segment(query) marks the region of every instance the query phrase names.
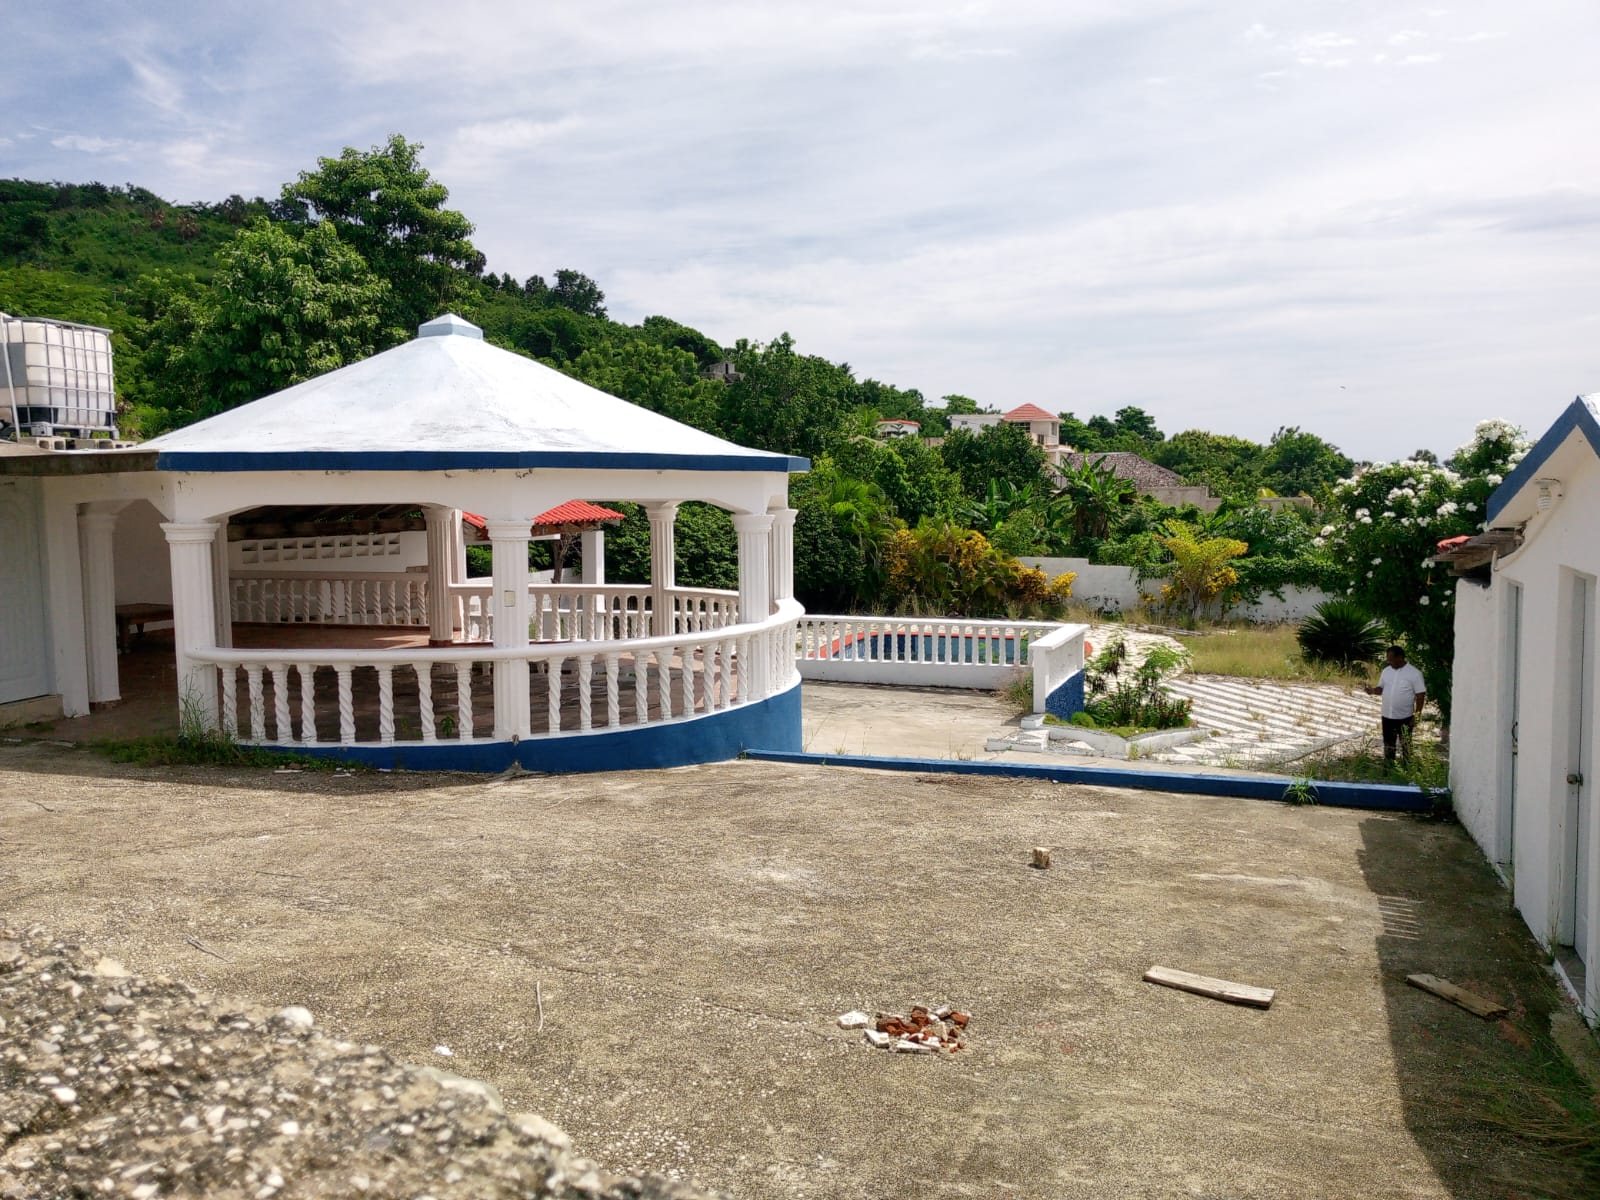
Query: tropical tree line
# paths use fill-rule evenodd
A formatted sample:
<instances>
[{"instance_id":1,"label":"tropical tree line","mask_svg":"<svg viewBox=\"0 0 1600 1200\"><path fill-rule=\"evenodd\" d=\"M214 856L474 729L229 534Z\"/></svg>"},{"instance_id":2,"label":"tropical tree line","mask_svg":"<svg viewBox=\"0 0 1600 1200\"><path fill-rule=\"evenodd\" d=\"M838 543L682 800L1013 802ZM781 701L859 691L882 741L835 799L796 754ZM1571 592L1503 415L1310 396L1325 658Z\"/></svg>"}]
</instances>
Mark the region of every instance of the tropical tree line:
<instances>
[{"instance_id":1,"label":"tropical tree line","mask_svg":"<svg viewBox=\"0 0 1600 1200\"><path fill-rule=\"evenodd\" d=\"M1062 414L1062 440L1090 453L1082 463L1053 470L1024 428L1004 424L951 432L949 415L983 409L973 397L947 395L932 403L916 389L858 377L849 365L802 352L789 334L723 343L664 315L629 324L611 319L600 283L570 266L521 278L491 270L472 242L473 226L421 161L422 147L396 134L383 145L320 159L273 196L175 207L136 185L0 183L0 309L103 323L114 330L125 429L145 437L189 423L398 344L426 319L452 309L483 327L487 339L654 411L743 444L811 458L812 471L794 478L796 590L813 608L933 611L977 615L1059 612L1071 586L1020 565L1019 556L1079 556L1164 578L1173 610L1197 613L1294 583L1326 585L1343 579L1316 512L1355 464L1318 436L1290 426L1264 444L1193 430L1167 436L1145 410L1126 406L1110 416ZM1135 452L1224 498L1216 513L1158 504L1093 456L1102 451ZM679 576L722 576L733 559L731 527L710 512L687 516L696 557ZM647 567L648 554L635 554L644 519L630 510L607 564L620 579ZM934 440L876 438L873 425L881 418L915 419ZM1268 494L1309 497L1313 506L1267 511L1258 501Z\"/></svg>"}]
</instances>

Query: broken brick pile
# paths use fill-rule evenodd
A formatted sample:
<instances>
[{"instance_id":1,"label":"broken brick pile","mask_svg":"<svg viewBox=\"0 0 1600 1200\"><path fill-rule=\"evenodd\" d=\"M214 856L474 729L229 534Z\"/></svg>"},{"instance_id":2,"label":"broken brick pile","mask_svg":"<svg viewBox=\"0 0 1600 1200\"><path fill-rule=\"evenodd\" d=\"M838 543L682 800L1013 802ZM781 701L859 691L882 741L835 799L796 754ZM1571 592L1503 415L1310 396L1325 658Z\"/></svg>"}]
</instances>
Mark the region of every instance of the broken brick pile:
<instances>
[{"instance_id":1,"label":"broken brick pile","mask_svg":"<svg viewBox=\"0 0 1600 1200\"><path fill-rule=\"evenodd\" d=\"M874 1047L900 1053L935 1054L941 1052L955 1053L966 1047L963 1038L971 1020L970 1015L947 1005L930 1010L927 1006L915 1005L907 1015L880 1012L870 1019L864 1012L847 1013L839 1018L840 1026L847 1029L862 1028L865 1041Z\"/></svg>"}]
</instances>

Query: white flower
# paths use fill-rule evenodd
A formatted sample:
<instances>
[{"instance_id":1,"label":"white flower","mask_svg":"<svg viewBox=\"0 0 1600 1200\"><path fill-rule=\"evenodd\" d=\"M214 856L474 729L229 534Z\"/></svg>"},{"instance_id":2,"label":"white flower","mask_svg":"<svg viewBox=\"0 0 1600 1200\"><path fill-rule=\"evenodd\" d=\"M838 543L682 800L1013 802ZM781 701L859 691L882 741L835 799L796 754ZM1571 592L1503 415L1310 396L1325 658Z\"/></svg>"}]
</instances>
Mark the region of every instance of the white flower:
<instances>
[{"instance_id":1,"label":"white flower","mask_svg":"<svg viewBox=\"0 0 1600 1200\"><path fill-rule=\"evenodd\" d=\"M1320 536L1324 538L1332 536L1335 532L1335 528L1331 523L1321 528L1320 532Z\"/></svg>"},{"instance_id":2,"label":"white flower","mask_svg":"<svg viewBox=\"0 0 1600 1200\"><path fill-rule=\"evenodd\" d=\"M1315 547L1324 547L1326 539L1324 537L1318 536L1311 539L1311 544Z\"/></svg>"},{"instance_id":3,"label":"white flower","mask_svg":"<svg viewBox=\"0 0 1600 1200\"><path fill-rule=\"evenodd\" d=\"M1400 523L1404 526L1410 527L1413 523L1413 519L1409 517L1406 517L1401 519Z\"/></svg>"},{"instance_id":4,"label":"white flower","mask_svg":"<svg viewBox=\"0 0 1600 1200\"><path fill-rule=\"evenodd\" d=\"M1425 606L1429 605L1431 599L1425 595L1419 598L1419 604Z\"/></svg>"},{"instance_id":5,"label":"white flower","mask_svg":"<svg viewBox=\"0 0 1600 1200\"><path fill-rule=\"evenodd\" d=\"M1417 517L1417 526L1421 528L1426 528L1430 523L1429 519L1425 517Z\"/></svg>"},{"instance_id":6,"label":"white flower","mask_svg":"<svg viewBox=\"0 0 1600 1200\"><path fill-rule=\"evenodd\" d=\"M1372 560L1372 566L1380 565L1382 561L1381 557L1374 557Z\"/></svg>"},{"instance_id":7,"label":"white flower","mask_svg":"<svg viewBox=\"0 0 1600 1200\"><path fill-rule=\"evenodd\" d=\"M1370 579L1373 578L1373 572L1369 570L1366 574L1366 578Z\"/></svg>"},{"instance_id":8,"label":"white flower","mask_svg":"<svg viewBox=\"0 0 1600 1200\"><path fill-rule=\"evenodd\" d=\"M1397 514L1391 510L1390 511L1386 511L1382 514L1383 518L1391 520L1395 518Z\"/></svg>"},{"instance_id":9,"label":"white flower","mask_svg":"<svg viewBox=\"0 0 1600 1200\"><path fill-rule=\"evenodd\" d=\"M1455 514L1458 510L1458 505L1452 501L1446 501L1437 508L1437 515L1441 517L1447 517Z\"/></svg>"},{"instance_id":10,"label":"white flower","mask_svg":"<svg viewBox=\"0 0 1600 1200\"><path fill-rule=\"evenodd\" d=\"M1355 512L1355 516L1358 520L1370 516L1370 509L1364 508L1358 508Z\"/></svg>"},{"instance_id":11,"label":"white flower","mask_svg":"<svg viewBox=\"0 0 1600 1200\"><path fill-rule=\"evenodd\" d=\"M1370 516L1361 516L1359 519L1359 523L1366 525L1372 525L1372 520Z\"/></svg>"},{"instance_id":12,"label":"white flower","mask_svg":"<svg viewBox=\"0 0 1600 1200\"><path fill-rule=\"evenodd\" d=\"M1503 481L1503 476L1498 473L1490 473L1485 478L1486 482L1491 486L1499 486Z\"/></svg>"}]
</instances>

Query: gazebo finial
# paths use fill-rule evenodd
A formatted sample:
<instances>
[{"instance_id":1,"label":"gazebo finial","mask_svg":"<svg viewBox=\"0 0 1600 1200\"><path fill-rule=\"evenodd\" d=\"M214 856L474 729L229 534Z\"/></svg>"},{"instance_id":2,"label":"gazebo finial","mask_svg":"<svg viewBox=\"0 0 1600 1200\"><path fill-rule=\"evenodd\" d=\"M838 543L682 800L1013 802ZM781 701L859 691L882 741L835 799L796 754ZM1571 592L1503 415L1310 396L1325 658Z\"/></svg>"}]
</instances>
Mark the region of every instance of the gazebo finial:
<instances>
[{"instance_id":1,"label":"gazebo finial","mask_svg":"<svg viewBox=\"0 0 1600 1200\"><path fill-rule=\"evenodd\" d=\"M479 340L483 339L483 330L455 313L445 313L438 317L424 323L418 327L418 338L452 336L461 336Z\"/></svg>"}]
</instances>

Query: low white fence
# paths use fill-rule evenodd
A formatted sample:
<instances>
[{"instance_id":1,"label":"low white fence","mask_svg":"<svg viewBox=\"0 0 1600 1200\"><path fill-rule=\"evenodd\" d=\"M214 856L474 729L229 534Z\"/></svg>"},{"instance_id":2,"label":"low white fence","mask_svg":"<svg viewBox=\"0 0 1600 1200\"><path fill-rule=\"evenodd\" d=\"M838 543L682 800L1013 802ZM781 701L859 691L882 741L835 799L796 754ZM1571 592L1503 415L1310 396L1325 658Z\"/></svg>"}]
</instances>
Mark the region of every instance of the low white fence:
<instances>
[{"instance_id":1,"label":"low white fence","mask_svg":"<svg viewBox=\"0 0 1600 1200\"><path fill-rule=\"evenodd\" d=\"M797 679L792 651L799 606L790 600L767 622L684 635L617 641L575 642L502 648L484 646L396 651L297 649L249 650L211 647L192 653L192 659L216 667L221 728L242 742L288 746L429 744L559 736L696 717L768 698L790 688ZM485 678L498 685L487 695L474 682ZM493 680L496 672L509 673L508 680Z\"/></svg>"},{"instance_id":2,"label":"low white fence","mask_svg":"<svg viewBox=\"0 0 1600 1200\"><path fill-rule=\"evenodd\" d=\"M798 622L796 656L801 679L892 685L1000 690L1023 672L1033 672L1037 695L1047 696L1075 670L1082 670L1084 626L1038 622L825 615L806 615ZM1038 693L1041 666L1050 686Z\"/></svg>"},{"instance_id":3,"label":"low white fence","mask_svg":"<svg viewBox=\"0 0 1600 1200\"><path fill-rule=\"evenodd\" d=\"M542 641L582 641L623 640L670 634L695 633L720 629L738 623L737 592L712 589L674 588L670 592L671 629L656 628L653 589L648 585L563 585L536 583L528 585L534 604L529 633L532 639ZM464 643L493 643L492 584L484 578L470 583L450 585L453 624Z\"/></svg>"},{"instance_id":4,"label":"low white fence","mask_svg":"<svg viewBox=\"0 0 1600 1200\"><path fill-rule=\"evenodd\" d=\"M1085 661L1085 636L1089 627L1081 624L1061 625L1054 632L1033 641L1030 647L1033 690L1033 712L1038 713L1049 711L1051 699L1060 689L1070 684L1074 676L1081 675ZM1081 702L1081 693L1076 699Z\"/></svg>"},{"instance_id":5,"label":"low white fence","mask_svg":"<svg viewBox=\"0 0 1600 1200\"><path fill-rule=\"evenodd\" d=\"M235 622L315 624L428 626L428 578L424 573L384 572L301 575L240 571L229 576L230 615Z\"/></svg>"}]
</instances>

